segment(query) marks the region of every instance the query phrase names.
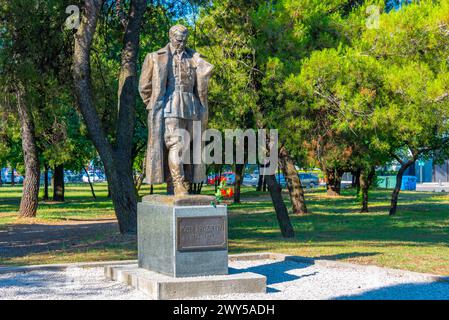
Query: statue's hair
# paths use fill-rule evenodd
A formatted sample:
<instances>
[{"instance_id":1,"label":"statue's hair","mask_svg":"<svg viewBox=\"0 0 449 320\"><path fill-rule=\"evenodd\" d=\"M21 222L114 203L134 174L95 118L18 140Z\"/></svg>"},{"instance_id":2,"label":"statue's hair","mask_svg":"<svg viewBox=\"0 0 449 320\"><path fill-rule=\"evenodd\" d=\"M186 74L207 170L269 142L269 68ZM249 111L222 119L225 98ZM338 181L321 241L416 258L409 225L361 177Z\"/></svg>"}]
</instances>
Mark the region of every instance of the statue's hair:
<instances>
[{"instance_id":1,"label":"statue's hair","mask_svg":"<svg viewBox=\"0 0 449 320\"><path fill-rule=\"evenodd\" d=\"M186 34L187 36L189 32L188 30L185 26L178 24L179 25L175 25L170 28L169 33L170 39L176 32L180 32Z\"/></svg>"}]
</instances>

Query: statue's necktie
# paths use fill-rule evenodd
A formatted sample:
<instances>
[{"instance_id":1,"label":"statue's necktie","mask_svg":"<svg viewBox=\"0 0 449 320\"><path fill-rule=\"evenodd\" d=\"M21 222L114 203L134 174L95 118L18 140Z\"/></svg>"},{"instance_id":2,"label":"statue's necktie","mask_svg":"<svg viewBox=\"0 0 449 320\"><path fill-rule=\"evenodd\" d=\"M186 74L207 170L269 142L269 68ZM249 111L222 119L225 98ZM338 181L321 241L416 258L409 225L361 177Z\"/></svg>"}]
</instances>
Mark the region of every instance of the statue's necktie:
<instances>
[{"instance_id":1,"label":"statue's necktie","mask_svg":"<svg viewBox=\"0 0 449 320\"><path fill-rule=\"evenodd\" d=\"M176 51L177 69L179 85L180 84L182 83L182 56L183 52Z\"/></svg>"}]
</instances>

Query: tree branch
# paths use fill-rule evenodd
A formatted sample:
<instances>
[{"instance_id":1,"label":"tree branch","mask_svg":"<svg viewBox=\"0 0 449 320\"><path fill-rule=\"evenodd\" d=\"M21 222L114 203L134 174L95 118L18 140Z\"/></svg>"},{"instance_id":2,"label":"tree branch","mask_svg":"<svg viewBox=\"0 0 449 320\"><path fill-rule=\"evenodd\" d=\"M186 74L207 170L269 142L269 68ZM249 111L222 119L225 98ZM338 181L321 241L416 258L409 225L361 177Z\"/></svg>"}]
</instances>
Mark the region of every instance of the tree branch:
<instances>
[{"instance_id":1,"label":"tree branch","mask_svg":"<svg viewBox=\"0 0 449 320\"><path fill-rule=\"evenodd\" d=\"M445 92L445 93L435 99L434 98L434 102L439 103L437 102L442 102L444 100L449 97L449 93L447 92Z\"/></svg>"},{"instance_id":2,"label":"tree branch","mask_svg":"<svg viewBox=\"0 0 449 320\"><path fill-rule=\"evenodd\" d=\"M124 46L122 52L118 96L118 111L116 143L115 150L122 155L131 155L133 131L129 128L134 128L135 122L135 113L137 86L137 62L139 46L141 21L146 8L147 0L132 0L127 24L124 37Z\"/></svg>"}]
</instances>

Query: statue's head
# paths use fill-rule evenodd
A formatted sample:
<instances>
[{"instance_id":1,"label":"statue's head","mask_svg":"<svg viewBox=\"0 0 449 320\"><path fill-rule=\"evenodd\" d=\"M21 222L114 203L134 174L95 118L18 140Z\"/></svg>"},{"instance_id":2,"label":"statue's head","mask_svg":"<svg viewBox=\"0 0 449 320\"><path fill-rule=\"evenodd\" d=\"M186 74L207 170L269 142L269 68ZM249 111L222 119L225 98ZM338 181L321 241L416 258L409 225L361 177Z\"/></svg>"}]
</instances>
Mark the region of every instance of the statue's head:
<instances>
[{"instance_id":1,"label":"statue's head","mask_svg":"<svg viewBox=\"0 0 449 320\"><path fill-rule=\"evenodd\" d=\"M188 35L188 30L185 26L181 25L176 25L172 27L171 26L169 33L170 42L173 48L174 48L178 51L182 51L185 49L187 41Z\"/></svg>"}]
</instances>

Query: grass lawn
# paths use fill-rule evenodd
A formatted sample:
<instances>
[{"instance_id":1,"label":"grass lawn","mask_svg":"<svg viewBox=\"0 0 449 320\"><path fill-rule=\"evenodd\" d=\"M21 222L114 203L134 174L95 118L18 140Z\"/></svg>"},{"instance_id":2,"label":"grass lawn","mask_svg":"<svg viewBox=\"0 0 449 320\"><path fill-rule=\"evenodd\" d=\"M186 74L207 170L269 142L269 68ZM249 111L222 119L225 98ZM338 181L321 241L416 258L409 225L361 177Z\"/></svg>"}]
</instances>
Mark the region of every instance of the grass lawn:
<instances>
[{"instance_id":1,"label":"grass lawn","mask_svg":"<svg viewBox=\"0 0 449 320\"><path fill-rule=\"evenodd\" d=\"M346 261L362 264L372 264L415 271L449 275L449 195L444 193L408 192L401 192L397 217L388 217L388 210L390 191L382 190L373 190L370 195L370 213L358 213L359 207L353 190L344 190L341 197L333 198L327 197L322 189L306 193L307 204L312 213L304 216L291 216L297 238L286 240L281 237L271 202L267 194L255 192L253 188L242 188L242 204L229 204L229 245L230 253L268 251L326 259ZM37 218L31 220L17 219L17 213L21 191L20 187L0 187L0 254L2 238L6 228L16 227L32 223L43 226L103 219L114 219L114 214L111 203L107 196L107 186L103 184L95 184L95 190L98 197L93 200L88 185L67 185L66 190L66 203L40 203ZM0 265L14 265L120 259L134 259L136 255L135 237L124 237L119 235L115 227L100 228L93 234L71 238L54 249L15 256L0 257ZM207 186L205 193L212 194L213 190ZM156 193L163 193L163 187L155 189ZM147 185L140 194L148 194ZM285 195L286 203L289 195Z\"/></svg>"}]
</instances>

